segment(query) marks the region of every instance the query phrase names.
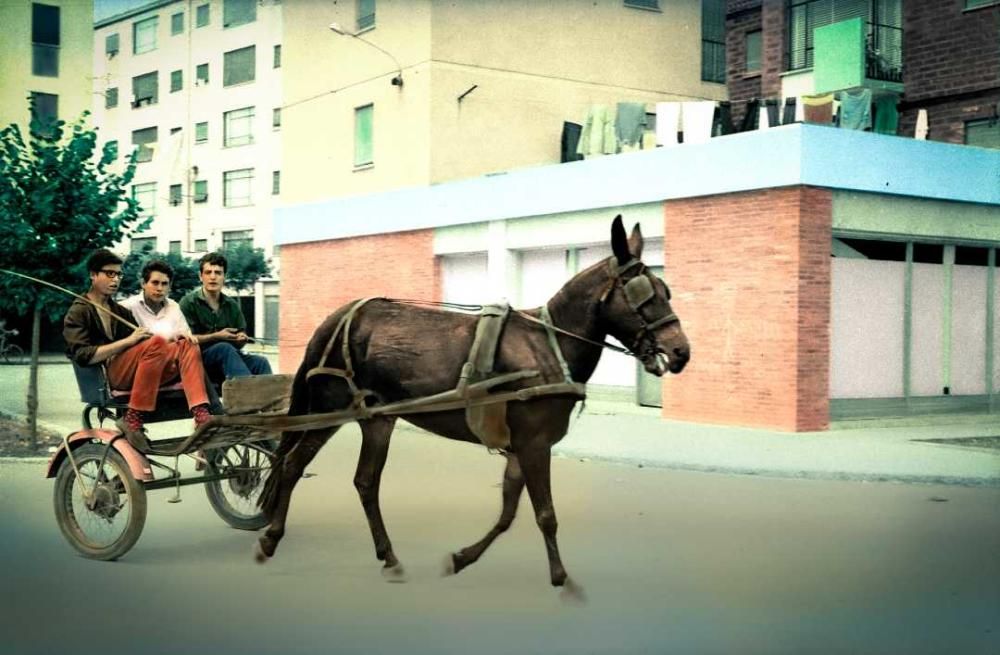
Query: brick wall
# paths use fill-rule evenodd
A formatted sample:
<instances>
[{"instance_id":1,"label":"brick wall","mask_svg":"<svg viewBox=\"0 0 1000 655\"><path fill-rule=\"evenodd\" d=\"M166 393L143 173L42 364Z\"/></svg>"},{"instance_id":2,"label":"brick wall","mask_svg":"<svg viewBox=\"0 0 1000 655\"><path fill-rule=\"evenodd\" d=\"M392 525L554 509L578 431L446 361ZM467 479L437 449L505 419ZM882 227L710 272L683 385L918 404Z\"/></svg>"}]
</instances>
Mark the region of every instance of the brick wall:
<instances>
[{"instance_id":1,"label":"brick wall","mask_svg":"<svg viewBox=\"0 0 1000 655\"><path fill-rule=\"evenodd\" d=\"M1000 6L996 5L964 12L964 0L942 0L937 2L920 2L904 3L904 29L903 40L905 87L899 133L905 136L913 136L917 112L921 108L928 109L929 139L957 143L964 142L964 121L993 117L1000 98Z\"/></svg>"},{"instance_id":2,"label":"brick wall","mask_svg":"<svg viewBox=\"0 0 1000 655\"><path fill-rule=\"evenodd\" d=\"M741 124L745 110L745 105L748 100L761 97L761 71L751 75L745 72L746 50L746 33L761 29L761 19L760 0L729 0L727 7L726 32L727 83L729 98L732 104L732 116L735 127Z\"/></svg>"},{"instance_id":3,"label":"brick wall","mask_svg":"<svg viewBox=\"0 0 1000 655\"><path fill-rule=\"evenodd\" d=\"M683 374L663 379L663 417L680 420L761 427L793 431L823 430L829 426L829 359L831 192L822 189L796 187L671 201L666 202L666 263L676 299L674 305L692 345L692 360Z\"/></svg>"},{"instance_id":4,"label":"brick wall","mask_svg":"<svg viewBox=\"0 0 1000 655\"><path fill-rule=\"evenodd\" d=\"M282 279L280 303L280 371L293 373L301 362L305 347L317 326L340 306L352 300L368 296L384 296L430 300L441 300L441 287L438 261L433 254L433 230L418 231L298 244L282 246Z\"/></svg>"}]
</instances>

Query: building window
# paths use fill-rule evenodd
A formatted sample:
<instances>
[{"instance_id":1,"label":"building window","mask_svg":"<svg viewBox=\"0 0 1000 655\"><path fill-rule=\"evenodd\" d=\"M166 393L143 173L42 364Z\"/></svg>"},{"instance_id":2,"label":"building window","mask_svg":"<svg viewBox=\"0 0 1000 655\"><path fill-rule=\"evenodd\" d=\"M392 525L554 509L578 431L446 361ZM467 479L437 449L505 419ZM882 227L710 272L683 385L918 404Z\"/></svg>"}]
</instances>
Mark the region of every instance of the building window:
<instances>
[{"instance_id":1,"label":"building window","mask_svg":"<svg viewBox=\"0 0 1000 655\"><path fill-rule=\"evenodd\" d=\"M170 91L175 92L179 91L183 89L183 70L176 70L171 72L171 76Z\"/></svg>"},{"instance_id":2,"label":"building window","mask_svg":"<svg viewBox=\"0 0 1000 655\"><path fill-rule=\"evenodd\" d=\"M197 65L196 70L196 80L195 82L196 86L203 85L207 85L209 81L209 65L205 63Z\"/></svg>"},{"instance_id":3,"label":"building window","mask_svg":"<svg viewBox=\"0 0 1000 655\"><path fill-rule=\"evenodd\" d=\"M357 0L357 14L356 29L360 31L375 27L375 14L376 4L375 0Z\"/></svg>"},{"instance_id":4,"label":"building window","mask_svg":"<svg viewBox=\"0 0 1000 655\"><path fill-rule=\"evenodd\" d=\"M171 35L178 35L184 33L184 15L182 11L171 15Z\"/></svg>"},{"instance_id":5,"label":"building window","mask_svg":"<svg viewBox=\"0 0 1000 655\"><path fill-rule=\"evenodd\" d=\"M154 104L158 104L158 71L138 76L132 78L133 108Z\"/></svg>"},{"instance_id":6,"label":"building window","mask_svg":"<svg viewBox=\"0 0 1000 655\"><path fill-rule=\"evenodd\" d=\"M196 239L194 242L194 252L207 252L208 248L207 247L207 239Z\"/></svg>"},{"instance_id":7,"label":"building window","mask_svg":"<svg viewBox=\"0 0 1000 655\"><path fill-rule=\"evenodd\" d=\"M140 54L156 50L157 44L158 16L153 17L139 21L133 24L133 54Z\"/></svg>"},{"instance_id":8,"label":"building window","mask_svg":"<svg viewBox=\"0 0 1000 655\"><path fill-rule=\"evenodd\" d=\"M196 9L196 28L206 27L209 23L210 17L210 4L204 4L198 6Z\"/></svg>"},{"instance_id":9,"label":"building window","mask_svg":"<svg viewBox=\"0 0 1000 655\"><path fill-rule=\"evenodd\" d=\"M624 0L624 5L627 7L656 10L660 9L658 0Z\"/></svg>"},{"instance_id":10,"label":"building window","mask_svg":"<svg viewBox=\"0 0 1000 655\"><path fill-rule=\"evenodd\" d=\"M32 8L32 74L36 76L53 77L58 77L59 67L60 23L60 8L55 6L33 3Z\"/></svg>"},{"instance_id":11,"label":"building window","mask_svg":"<svg viewBox=\"0 0 1000 655\"><path fill-rule=\"evenodd\" d=\"M273 46L273 68L277 68L281 67L281 44Z\"/></svg>"},{"instance_id":12,"label":"building window","mask_svg":"<svg viewBox=\"0 0 1000 655\"><path fill-rule=\"evenodd\" d=\"M110 153L110 161L117 161L119 152L118 143L117 139L106 142L105 149L106 152Z\"/></svg>"},{"instance_id":13,"label":"building window","mask_svg":"<svg viewBox=\"0 0 1000 655\"><path fill-rule=\"evenodd\" d=\"M224 113L224 147L229 147L245 145L253 143L252 125L254 117L254 107L248 107Z\"/></svg>"},{"instance_id":14,"label":"building window","mask_svg":"<svg viewBox=\"0 0 1000 655\"><path fill-rule=\"evenodd\" d=\"M224 87L254 81L255 77L255 45L224 53L224 64L223 83Z\"/></svg>"},{"instance_id":15,"label":"building window","mask_svg":"<svg viewBox=\"0 0 1000 655\"><path fill-rule=\"evenodd\" d=\"M256 0L224 0L223 5L223 27L230 28L256 21Z\"/></svg>"},{"instance_id":16,"label":"building window","mask_svg":"<svg viewBox=\"0 0 1000 655\"><path fill-rule=\"evenodd\" d=\"M200 122L195 124L195 143L197 144L204 143L208 141L208 122Z\"/></svg>"},{"instance_id":17,"label":"building window","mask_svg":"<svg viewBox=\"0 0 1000 655\"><path fill-rule=\"evenodd\" d=\"M118 102L119 96L117 87L113 87L108 89L105 93L105 108L114 108L118 106Z\"/></svg>"},{"instance_id":18,"label":"building window","mask_svg":"<svg viewBox=\"0 0 1000 655\"><path fill-rule=\"evenodd\" d=\"M224 172L223 179L223 205L226 207L233 207L246 206L251 204L252 198L251 192L254 173L254 169L250 168Z\"/></svg>"},{"instance_id":19,"label":"building window","mask_svg":"<svg viewBox=\"0 0 1000 655\"><path fill-rule=\"evenodd\" d=\"M1000 148L1000 119L995 118L969 121L965 122L965 143L969 145L988 148Z\"/></svg>"},{"instance_id":20,"label":"building window","mask_svg":"<svg viewBox=\"0 0 1000 655\"><path fill-rule=\"evenodd\" d=\"M105 51L106 55L109 59L112 58L118 54L120 47L120 38L118 33L110 34L105 37Z\"/></svg>"},{"instance_id":21,"label":"building window","mask_svg":"<svg viewBox=\"0 0 1000 655\"><path fill-rule=\"evenodd\" d=\"M170 241L168 251L170 254L181 255L181 241Z\"/></svg>"},{"instance_id":22,"label":"building window","mask_svg":"<svg viewBox=\"0 0 1000 655\"><path fill-rule=\"evenodd\" d=\"M50 135L55 122L58 120L58 95L38 92L31 92L31 120L39 123L37 131L44 135Z\"/></svg>"},{"instance_id":23,"label":"building window","mask_svg":"<svg viewBox=\"0 0 1000 655\"><path fill-rule=\"evenodd\" d=\"M208 192L207 181L203 180L195 180L194 185L193 201L196 203L203 203L208 201Z\"/></svg>"},{"instance_id":24,"label":"building window","mask_svg":"<svg viewBox=\"0 0 1000 655\"><path fill-rule=\"evenodd\" d=\"M725 79L726 59L725 54L725 0L702 0L702 74L701 79L704 81L724 83Z\"/></svg>"},{"instance_id":25,"label":"building window","mask_svg":"<svg viewBox=\"0 0 1000 655\"><path fill-rule=\"evenodd\" d=\"M139 254L143 253L154 252L156 251L156 237L147 237L143 238L132 238L130 241L130 249L131 253Z\"/></svg>"},{"instance_id":26,"label":"building window","mask_svg":"<svg viewBox=\"0 0 1000 655\"><path fill-rule=\"evenodd\" d=\"M272 195L280 195L280 171L272 171Z\"/></svg>"},{"instance_id":27,"label":"building window","mask_svg":"<svg viewBox=\"0 0 1000 655\"><path fill-rule=\"evenodd\" d=\"M811 68L814 63L814 29L857 17L866 21L868 78L901 81L902 53L902 19L901 0L880 0L874 3L863 0L789 0L786 17L787 31L787 69L792 70Z\"/></svg>"},{"instance_id":28,"label":"building window","mask_svg":"<svg viewBox=\"0 0 1000 655\"><path fill-rule=\"evenodd\" d=\"M354 161L355 167L364 166L369 165L373 163L373 105L368 105L355 109L355 138Z\"/></svg>"},{"instance_id":29,"label":"building window","mask_svg":"<svg viewBox=\"0 0 1000 655\"><path fill-rule=\"evenodd\" d=\"M182 127L177 126L179 127L174 127L170 128L170 135L172 136L182 131Z\"/></svg>"},{"instance_id":30,"label":"building window","mask_svg":"<svg viewBox=\"0 0 1000 655\"><path fill-rule=\"evenodd\" d=\"M276 129L281 127L281 108L274 108L272 114L272 127Z\"/></svg>"},{"instance_id":31,"label":"building window","mask_svg":"<svg viewBox=\"0 0 1000 655\"><path fill-rule=\"evenodd\" d=\"M144 217L153 216L155 212L156 202L156 182L150 182L148 183L134 184L132 188L132 198L139 204L139 215Z\"/></svg>"},{"instance_id":32,"label":"building window","mask_svg":"<svg viewBox=\"0 0 1000 655\"><path fill-rule=\"evenodd\" d=\"M151 127L132 131L132 144L137 147L136 158L136 162L147 162L152 160L156 143L158 139L158 127Z\"/></svg>"},{"instance_id":33,"label":"building window","mask_svg":"<svg viewBox=\"0 0 1000 655\"><path fill-rule=\"evenodd\" d=\"M171 206L177 206L181 204L182 200L182 184L172 184L169 188L169 201Z\"/></svg>"},{"instance_id":34,"label":"building window","mask_svg":"<svg viewBox=\"0 0 1000 655\"><path fill-rule=\"evenodd\" d=\"M745 33L745 72L752 73L760 72L761 68L762 46L762 31L758 30Z\"/></svg>"},{"instance_id":35,"label":"building window","mask_svg":"<svg viewBox=\"0 0 1000 655\"><path fill-rule=\"evenodd\" d=\"M223 232L222 239L222 248L224 251L243 246L253 247L253 230L238 230L236 231L229 231Z\"/></svg>"}]
</instances>

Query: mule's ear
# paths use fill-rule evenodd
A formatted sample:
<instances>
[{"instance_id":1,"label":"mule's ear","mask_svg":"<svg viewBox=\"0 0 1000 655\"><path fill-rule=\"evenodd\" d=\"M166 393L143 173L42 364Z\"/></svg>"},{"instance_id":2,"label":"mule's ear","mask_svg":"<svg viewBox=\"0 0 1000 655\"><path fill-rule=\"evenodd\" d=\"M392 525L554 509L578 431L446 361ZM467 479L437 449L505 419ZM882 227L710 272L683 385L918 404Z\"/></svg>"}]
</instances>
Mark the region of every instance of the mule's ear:
<instances>
[{"instance_id":1,"label":"mule's ear","mask_svg":"<svg viewBox=\"0 0 1000 655\"><path fill-rule=\"evenodd\" d=\"M639 223L636 223L628 240L628 244L629 250L632 256L637 259L641 259L644 242Z\"/></svg>"},{"instance_id":2,"label":"mule's ear","mask_svg":"<svg viewBox=\"0 0 1000 655\"><path fill-rule=\"evenodd\" d=\"M623 225L620 213L613 221L611 231L611 243L613 252L616 257L619 266L623 266L631 259L631 255L629 251L629 245Z\"/></svg>"}]
</instances>

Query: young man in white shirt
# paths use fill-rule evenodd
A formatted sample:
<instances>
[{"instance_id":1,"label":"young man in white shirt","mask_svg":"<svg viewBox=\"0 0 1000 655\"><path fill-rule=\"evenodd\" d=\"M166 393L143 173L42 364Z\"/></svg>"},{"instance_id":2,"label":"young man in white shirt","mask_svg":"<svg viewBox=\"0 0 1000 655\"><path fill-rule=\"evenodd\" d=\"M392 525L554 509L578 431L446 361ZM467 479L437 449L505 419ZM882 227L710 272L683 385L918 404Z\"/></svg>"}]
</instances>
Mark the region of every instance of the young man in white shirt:
<instances>
[{"instance_id":1,"label":"young man in white shirt","mask_svg":"<svg viewBox=\"0 0 1000 655\"><path fill-rule=\"evenodd\" d=\"M192 334L185 317L177 302L169 298L170 285L174 272L171 266L162 260L150 260L141 271L142 279L141 292L120 303L131 311L139 325L148 329L153 336L160 336L169 342L182 338L190 340L194 344L198 344L197 340Z\"/></svg>"}]
</instances>

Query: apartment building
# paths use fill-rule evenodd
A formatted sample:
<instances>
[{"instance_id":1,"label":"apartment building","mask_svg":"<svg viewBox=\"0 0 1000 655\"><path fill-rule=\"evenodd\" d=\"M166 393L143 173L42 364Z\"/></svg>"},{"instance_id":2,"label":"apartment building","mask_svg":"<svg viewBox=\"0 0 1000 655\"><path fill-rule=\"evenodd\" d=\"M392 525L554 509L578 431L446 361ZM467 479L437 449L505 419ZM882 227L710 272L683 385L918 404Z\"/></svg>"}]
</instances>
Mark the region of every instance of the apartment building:
<instances>
[{"instance_id":1,"label":"apartment building","mask_svg":"<svg viewBox=\"0 0 1000 655\"><path fill-rule=\"evenodd\" d=\"M103 140L116 142L122 160L135 149L138 163L132 191L144 214L155 218L149 230L131 239L129 246L133 251L149 249L193 255L245 243L262 248L268 257L278 256L272 241L271 211L281 198L282 6L278 0L159 0L93 24L93 117ZM258 338L277 335L277 279L257 283L253 320Z\"/></svg>"},{"instance_id":2,"label":"apartment building","mask_svg":"<svg viewBox=\"0 0 1000 655\"><path fill-rule=\"evenodd\" d=\"M559 163L563 122L583 123L593 105L615 106L619 102L653 103L659 100L720 100L726 97L724 73L724 2L685 0L565 0L561 2L413 0L405 2L350 0L336 3L288 2L284 5L285 57L291 75L285 77L285 202L294 204L494 173L521 167Z\"/></svg>"},{"instance_id":3,"label":"apartment building","mask_svg":"<svg viewBox=\"0 0 1000 655\"><path fill-rule=\"evenodd\" d=\"M48 0L43 3L24 0L6 0L0 4L0 21L4 26L4 35L0 42L0 126L17 123L26 137L30 118L28 96L35 97L36 110L41 116L73 121L91 106L90 62L93 45L90 28L94 3L90 0Z\"/></svg>"}]
</instances>

